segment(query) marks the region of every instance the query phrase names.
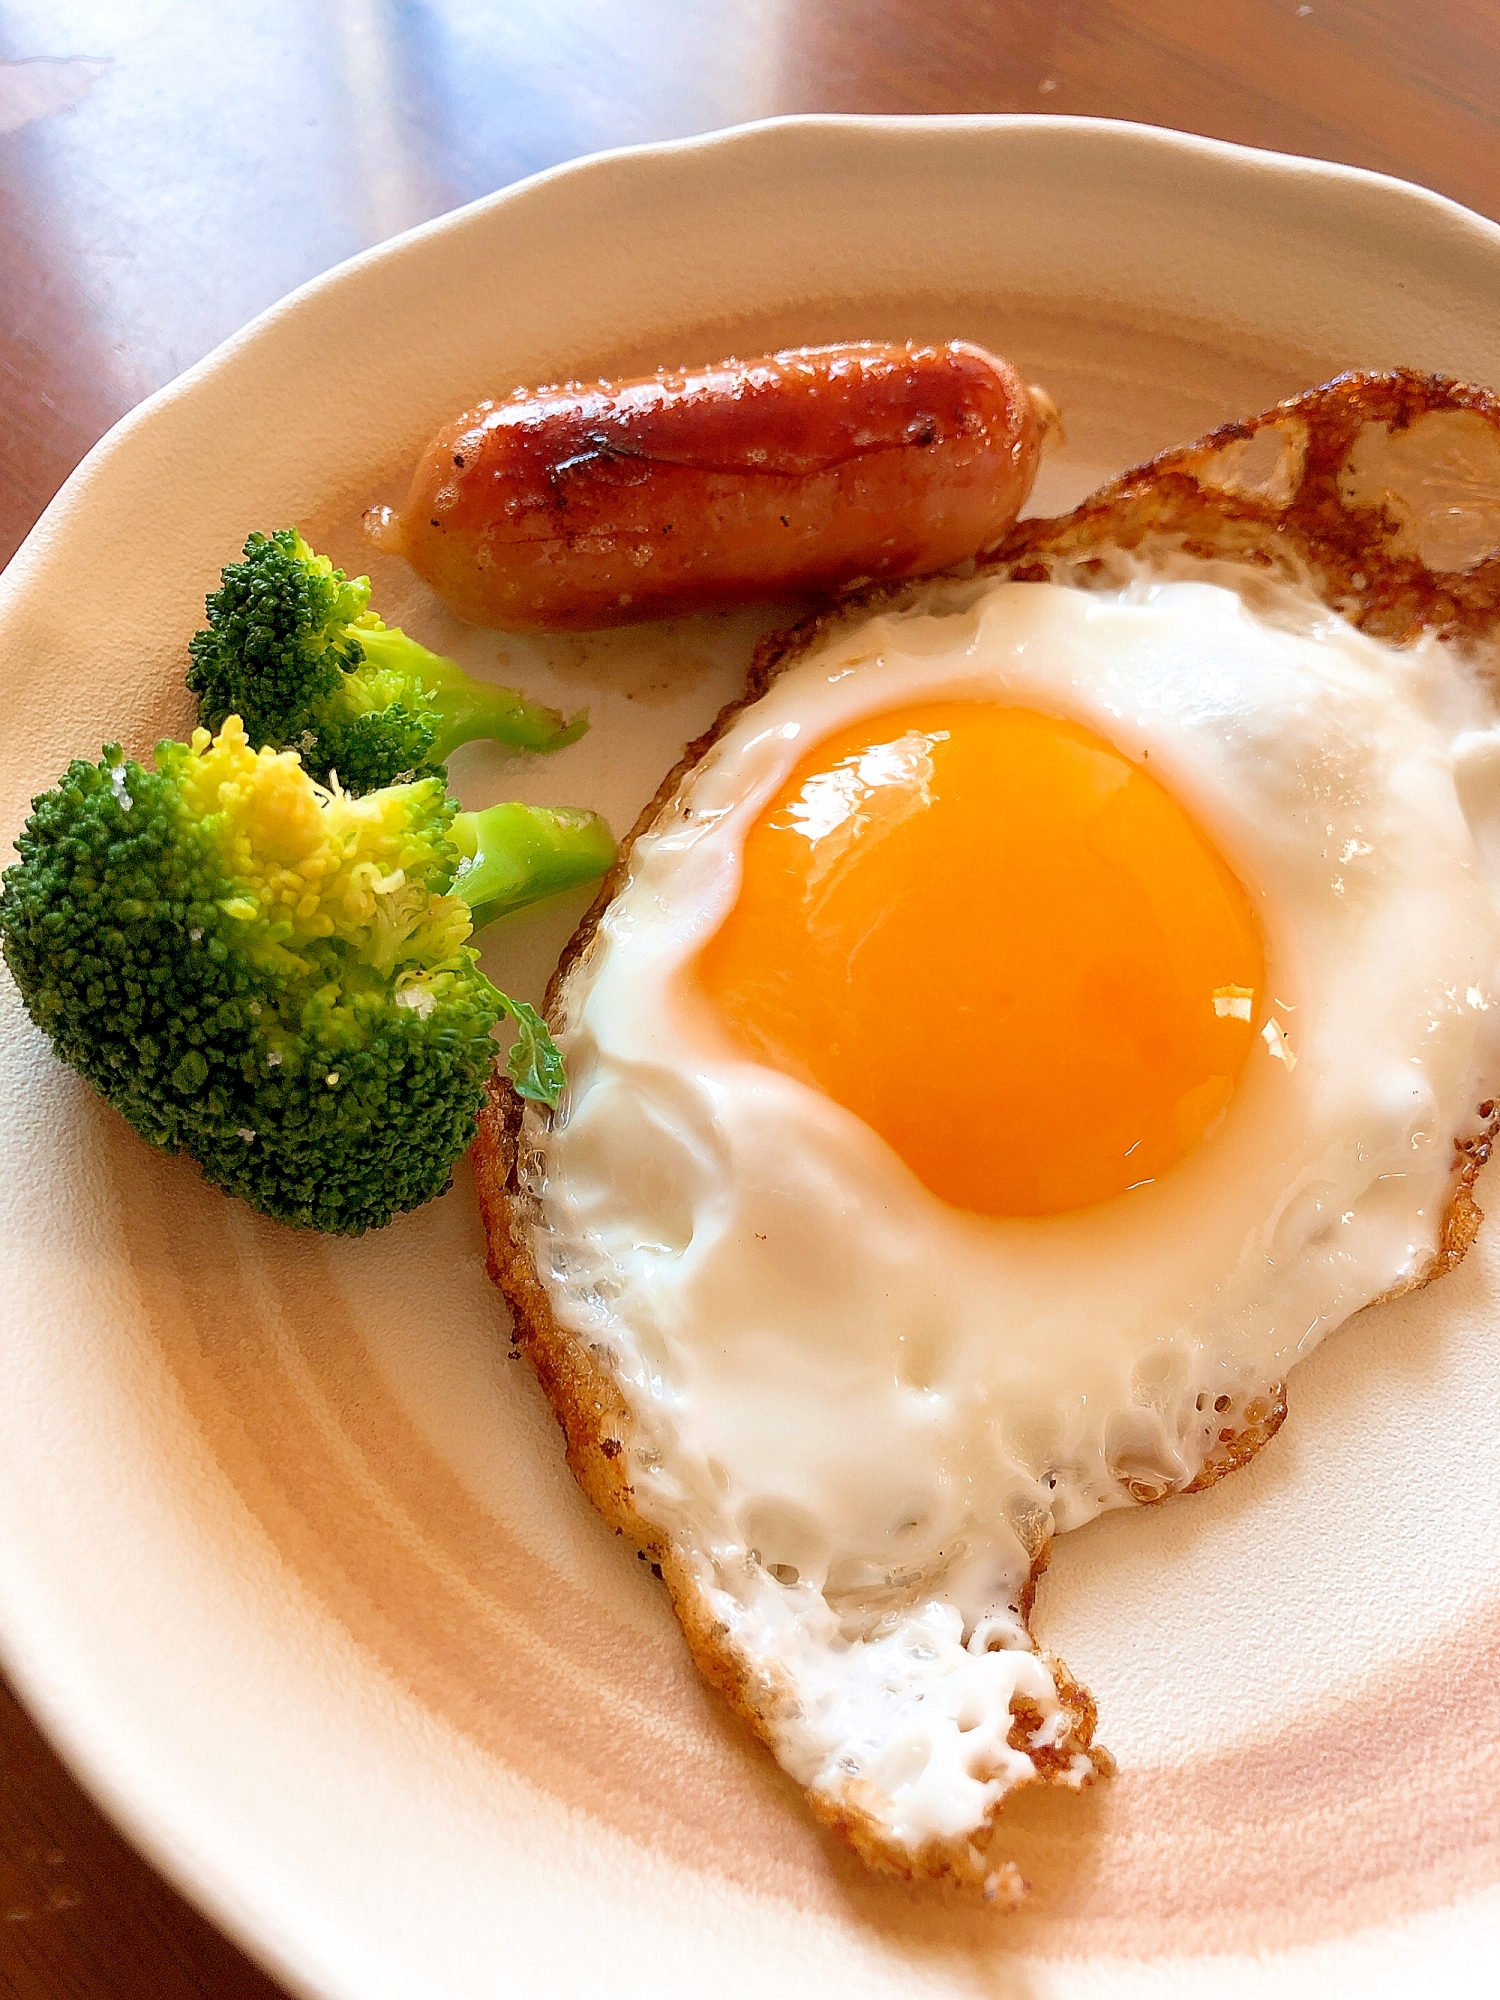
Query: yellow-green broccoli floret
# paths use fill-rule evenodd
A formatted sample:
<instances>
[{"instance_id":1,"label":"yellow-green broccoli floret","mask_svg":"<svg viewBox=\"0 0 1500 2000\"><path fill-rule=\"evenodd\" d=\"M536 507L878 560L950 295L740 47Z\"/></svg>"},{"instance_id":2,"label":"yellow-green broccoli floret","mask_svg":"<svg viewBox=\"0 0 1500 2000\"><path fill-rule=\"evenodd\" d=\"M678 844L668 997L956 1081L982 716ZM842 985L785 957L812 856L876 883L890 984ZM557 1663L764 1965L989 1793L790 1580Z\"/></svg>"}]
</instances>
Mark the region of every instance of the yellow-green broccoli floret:
<instances>
[{"instance_id":1,"label":"yellow-green broccoli floret","mask_svg":"<svg viewBox=\"0 0 1500 2000\"><path fill-rule=\"evenodd\" d=\"M101 763L73 762L58 788L37 798L0 894L0 944L29 1012L60 1053L151 1143L192 1154L211 1181L282 1221L356 1234L442 1192L473 1133L496 1048L490 1031L507 1015L520 1031L509 1064L521 1094L555 1104L563 1084L561 1060L536 1012L500 993L478 969L469 883L487 918L595 878L611 861L614 845L597 815L508 805L462 815L434 776L353 797L315 784L294 753L252 749L239 717L230 716L217 736L159 744L153 771L108 748Z\"/></svg>"},{"instance_id":2,"label":"yellow-green broccoli floret","mask_svg":"<svg viewBox=\"0 0 1500 2000\"><path fill-rule=\"evenodd\" d=\"M584 715L567 722L559 711L534 704L512 689L475 680L451 660L432 652L370 611L370 578L349 578L290 528L248 537L242 561L224 568L219 588L206 598L207 626L191 639L187 686L198 698L200 724L218 730L231 713L241 716L252 745L297 749L313 777L355 794L429 773L446 778L445 759L464 742L485 739L528 750L554 751L576 740L588 727Z\"/></svg>"}]
</instances>

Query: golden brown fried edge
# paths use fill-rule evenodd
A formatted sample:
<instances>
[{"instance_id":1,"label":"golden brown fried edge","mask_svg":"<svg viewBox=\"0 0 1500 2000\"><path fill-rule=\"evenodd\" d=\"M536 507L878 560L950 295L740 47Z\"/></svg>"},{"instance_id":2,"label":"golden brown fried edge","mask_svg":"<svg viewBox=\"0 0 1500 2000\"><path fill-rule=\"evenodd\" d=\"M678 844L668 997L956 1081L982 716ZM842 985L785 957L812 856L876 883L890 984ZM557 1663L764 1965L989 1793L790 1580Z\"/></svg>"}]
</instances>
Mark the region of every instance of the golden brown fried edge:
<instances>
[{"instance_id":1,"label":"golden brown fried edge","mask_svg":"<svg viewBox=\"0 0 1500 2000\"><path fill-rule=\"evenodd\" d=\"M976 574L1030 581L1105 582L1120 555L1147 566L1166 554L1236 562L1303 584L1361 629L1398 645L1425 635L1474 647L1500 638L1500 552L1457 572L1435 572L1402 545L1410 540L1400 512L1381 498L1356 497L1342 478L1358 438L1374 423L1396 436L1434 412L1471 411L1488 429L1500 456L1500 401L1484 390L1439 376L1396 371L1349 374L1159 456L1107 483L1066 516L1022 521ZM554 1316L532 1254L537 1208L521 1173L522 1102L498 1071L491 1083L473 1155L492 1277L511 1306L516 1347L529 1359L565 1434L568 1463L583 1490L608 1523L638 1546L667 1585L697 1667L771 1747L780 1691L749 1679L668 1539L637 1513L623 1455L632 1424L617 1385ZM560 988L626 876L635 842L672 802L682 781L735 718L816 643L923 588L909 583L849 599L761 642L741 693L685 751L637 820L550 981L545 1005L553 1020ZM891 1844L881 1823L851 1799L838 1804L809 1793L809 1804L872 1865L906 1877L941 1876L1013 1905L1027 1889L1013 1863L997 1861L971 1841L935 1842L915 1855ZM1405 1289L1414 1289L1458 1264L1482 1220L1472 1189L1500 1125L1493 1103L1478 1106L1479 1129L1456 1147L1453 1190L1432 1265ZM1027 1739L1039 1720L1018 1703L1012 1741L1035 1758L1039 1781L1062 1781L1080 1749L1104 1772L1111 1768L1107 1753L1093 1744L1096 1704L1059 1661L1047 1656L1072 1727L1053 1751L1034 1752ZM1233 1411L1187 1492L1200 1491L1245 1463L1274 1435L1287 1413L1284 1385ZM1022 1608L1027 1621L1051 1542L1038 1547ZM1163 1491L1129 1488L1141 1505L1169 1497Z\"/></svg>"}]
</instances>

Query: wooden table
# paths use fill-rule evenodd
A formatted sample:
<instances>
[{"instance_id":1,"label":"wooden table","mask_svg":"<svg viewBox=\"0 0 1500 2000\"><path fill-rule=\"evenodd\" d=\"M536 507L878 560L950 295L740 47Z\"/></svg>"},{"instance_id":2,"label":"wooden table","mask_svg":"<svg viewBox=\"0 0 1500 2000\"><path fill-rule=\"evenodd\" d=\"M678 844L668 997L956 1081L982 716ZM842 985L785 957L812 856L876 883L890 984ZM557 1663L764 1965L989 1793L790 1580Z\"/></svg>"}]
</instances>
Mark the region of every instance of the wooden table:
<instances>
[{"instance_id":1,"label":"wooden table","mask_svg":"<svg viewBox=\"0 0 1500 2000\"><path fill-rule=\"evenodd\" d=\"M334 0L319 9L271 8L250 0L162 0L149 10L94 0L10 0L0 14L0 563L8 559L77 461L115 419L292 286L385 236L536 170L585 152L784 112L1042 112L1128 118L1361 165L1420 181L1500 219L1500 11L1487 0L910 0ZM24 2000L273 2000L278 1990L141 1863L79 1790L13 1700L0 1689L0 1993Z\"/></svg>"}]
</instances>

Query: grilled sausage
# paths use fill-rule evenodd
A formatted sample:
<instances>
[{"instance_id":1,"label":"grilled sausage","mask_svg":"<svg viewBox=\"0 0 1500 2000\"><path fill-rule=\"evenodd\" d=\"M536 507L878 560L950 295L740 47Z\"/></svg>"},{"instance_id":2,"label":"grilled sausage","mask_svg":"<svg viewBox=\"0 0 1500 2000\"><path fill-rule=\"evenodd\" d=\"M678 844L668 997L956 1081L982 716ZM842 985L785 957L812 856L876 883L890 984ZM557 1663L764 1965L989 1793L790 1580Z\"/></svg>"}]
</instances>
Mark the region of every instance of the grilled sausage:
<instances>
[{"instance_id":1,"label":"grilled sausage","mask_svg":"<svg viewBox=\"0 0 1500 2000\"><path fill-rule=\"evenodd\" d=\"M995 544L1008 531L1031 489L1045 423L1033 398L1010 364L957 340L935 348L866 343L810 348L591 388L574 386L482 404L443 429L423 454L403 509L372 508L364 520L378 546L401 553L451 607L471 622L509 628L580 629L659 617L697 608L818 592L942 570Z\"/></svg>"}]
</instances>

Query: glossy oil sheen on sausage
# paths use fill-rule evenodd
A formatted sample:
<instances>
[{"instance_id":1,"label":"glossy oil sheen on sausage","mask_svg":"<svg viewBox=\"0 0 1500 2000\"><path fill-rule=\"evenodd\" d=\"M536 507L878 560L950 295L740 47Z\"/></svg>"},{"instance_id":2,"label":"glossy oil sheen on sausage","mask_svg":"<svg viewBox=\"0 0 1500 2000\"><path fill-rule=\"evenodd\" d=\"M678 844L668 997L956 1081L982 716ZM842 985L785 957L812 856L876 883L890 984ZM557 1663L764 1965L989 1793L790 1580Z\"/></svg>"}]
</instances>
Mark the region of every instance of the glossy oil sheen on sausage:
<instances>
[{"instance_id":1,"label":"glossy oil sheen on sausage","mask_svg":"<svg viewBox=\"0 0 1500 2000\"><path fill-rule=\"evenodd\" d=\"M1032 486L1044 426L1027 388L1010 365L967 342L922 347L865 343L809 348L626 382L531 393L480 405L442 430L423 454L402 509L371 508L365 524L379 546L400 552L454 610L471 622L507 628L586 628L660 617L697 608L821 592L943 570L994 545L1012 525Z\"/></svg>"}]
</instances>

